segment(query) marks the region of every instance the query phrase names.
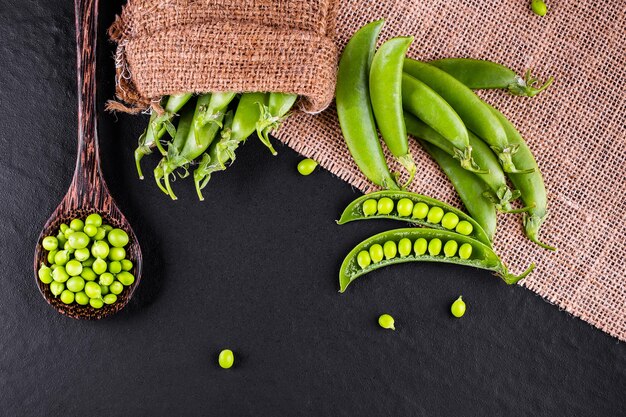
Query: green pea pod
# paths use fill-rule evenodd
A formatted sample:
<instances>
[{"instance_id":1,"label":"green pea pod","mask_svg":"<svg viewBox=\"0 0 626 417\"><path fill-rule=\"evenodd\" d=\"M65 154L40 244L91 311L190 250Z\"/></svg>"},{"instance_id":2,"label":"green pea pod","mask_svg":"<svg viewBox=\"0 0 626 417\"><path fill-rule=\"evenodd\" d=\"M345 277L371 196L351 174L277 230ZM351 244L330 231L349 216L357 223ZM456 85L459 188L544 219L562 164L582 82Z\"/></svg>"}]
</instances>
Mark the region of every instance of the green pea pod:
<instances>
[{"instance_id":1,"label":"green pea pod","mask_svg":"<svg viewBox=\"0 0 626 417\"><path fill-rule=\"evenodd\" d=\"M472 131L479 137L489 144L497 155L505 172L520 172L511 160L516 148L509 144L507 136L502 125L489 109L475 93L451 75L433 66L407 58L404 65L404 71L423 82L437 92L458 114L468 129Z\"/></svg>"},{"instance_id":2,"label":"green pea pod","mask_svg":"<svg viewBox=\"0 0 626 417\"><path fill-rule=\"evenodd\" d=\"M273 147L269 138L269 133L279 128L281 122L286 118L288 113L296 102L298 95L285 93L269 93L268 104L261 106L261 116L256 125L257 135L264 145L271 151L272 155L277 155L277 153Z\"/></svg>"},{"instance_id":3,"label":"green pea pod","mask_svg":"<svg viewBox=\"0 0 626 417\"><path fill-rule=\"evenodd\" d=\"M410 37L400 37L391 39L382 44L373 57L369 78L369 89L373 111L376 123L384 141L391 152L409 173L409 178L404 187L408 186L414 178L416 171L416 166L408 147L408 140L402 112L402 70L405 55L414 38Z\"/></svg>"},{"instance_id":4,"label":"green pea pod","mask_svg":"<svg viewBox=\"0 0 626 417\"><path fill-rule=\"evenodd\" d=\"M379 20L365 25L355 33L346 46L341 56L338 68L336 90L336 103L338 118L346 144L354 160L364 175L375 184L383 188L398 189L396 181L389 171L378 136L369 93L369 80L370 66L374 55L377 39L385 20Z\"/></svg>"},{"instance_id":5,"label":"green pea pod","mask_svg":"<svg viewBox=\"0 0 626 417\"><path fill-rule=\"evenodd\" d=\"M487 246L491 246L491 241L481 226L472 218L465 213L441 201L422 195L406 191L385 190L371 193L359 197L353 201L346 207L337 223L343 224L355 221L373 219L386 219L403 221L437 229L454 231L458 229L456 233L466 235L482 243ZM403 199L409 199L413 204L424 203L430 209L434 207L438 207L442 209L444 214L453 213L456 217L456 221L450 229L443 225L441 219L436 223L429 222L425 212L422 216L416 213L403 216L398 209L398 202ZM382 198L390 198L394 203L394 210L387 214L366 214L364 210L364 203L369 200L379 201ZM457 227L459 222L464 220L473 226L469 232L461 233L461 228Z\"/></svg>"},{"instance_id":6,"label":"green pea pod","mask_svg":"<svg viewBox=\"0 0 626 417\"><path fill-rule=\"evenodd\" d=\"M390 265L408 262L441 262L475 267L492 271L508 284L513 284L524 278L533 270L535 265L531 264L526 271L519 275L511 274L495 252L489 247L469 237L460 235L447 231L422 228L405 228L383 232L373 236L358 244L345 258L340 268L339 279L340 290L342 294L352 282L359 277L377 269ZM366 261L359 264L359 254L364 252L370 253L373 246L378 245L382 246L387 242L393 242L397 247L402 239L408 239L413 247L417 248L416 241L423 239L430 244L434 240L438 240L441 248L451 241L456 242L456 246L460 248L465 245L469 245L470 250L463 250L463 257L461 257L461 250L447 253L432 251L413 250L408 254L402 254L398 252L395 256L373 262L369 256L363 256Z\"/></svg>"},{"instance_id":7,"label":"green pea pod","mask_svg":"<svg viewBox=\"0 0 626 417\"><path fill-rule=\"evenodd\" d=\"M508 67L491 61L466 58L448 58L427 62L451 75L471 89L506 89L513 95L533 97L548 88L555 79L551 77L542 85L538 86L539 80L533 77L530 70L527 71L524 78L521 77Z\"/></svg>"},{"instance_id":8,"label":"green pea pod","mask_svg":"<svg viewBox=\"0 0 626 417\"><path fill-rule=\"evenodd\" d=\"M529 210L526 208L515 210L511 209L510 202L520 197L520 192L516 190L512 190L508 187L505 175L495 156L489 147L473 134L469 131L469 136L470 144L473 150L472 156L478 165L486 169L487 172L475 172L475 174L487 184L491 190L485 196L493 201L497 210L502 212L511 213L515 213ZM422 122L411 114L405 113L405 119L408 133L413 136L434 145L444 151L451 156L455 156L455 148L444 138L430 127Z\"/></svg>"},{"instance_id":9,"label":"green pea pod","mask_svg":"<svg viewBox=\"0 0 626 417\"><path fill-rule=\"evenodd\" d=\"M452 183L465 207L473 219L479 223L491 241L496 231L496 227L497 219L495 205L483 195L490 189L477 175L461 168L457 161L456 161L445 152L439 148L427 142L419 140L421 144L424 148L438 164Z\"/></svg>"},{"instance_id":10,"label":"green pea pod","mask_svg":"<svg viewBox=\"0 0 626 417\"><path fill-rule=\"evenodd\" d=\"M517 146L518 150L513 156L513 160L516 165L526 167L532 168L531 173L521 174L517 174L509 173L508 175L511 181L520 192L522 201L530 208L523 216L523 224L526 236L532 241L542 247L549 250L556 251L555 247L542 243L539 239L539 231L548 214L547 211L547 194L543 178L535 159L528 146L521 135L513 125L504 115L494 108L490 106L490 108L499 119L504 127L513 145Z\"/></svg>"}]
</instances>

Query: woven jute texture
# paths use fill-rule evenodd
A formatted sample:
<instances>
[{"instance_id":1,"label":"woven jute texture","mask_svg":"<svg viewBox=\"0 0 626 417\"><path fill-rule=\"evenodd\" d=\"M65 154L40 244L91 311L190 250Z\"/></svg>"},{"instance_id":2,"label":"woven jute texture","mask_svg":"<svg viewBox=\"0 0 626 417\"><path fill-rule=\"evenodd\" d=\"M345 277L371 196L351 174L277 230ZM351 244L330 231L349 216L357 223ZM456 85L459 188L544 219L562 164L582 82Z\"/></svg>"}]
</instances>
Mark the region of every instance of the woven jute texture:
<instances>
[{"instance_id":1,"label":"woven jute texture","mask_svg":"<svg viewBox=\"0 0 626 417\"><path fill-rule=\"evenodd\" d=\"M515 97L502 92L480 93L484 98L498 108L516 124L534 152L544 175L549 197L549 217L542 230L542 239L558 247L558 253L546 251L527 241L523 236L518 215L500 215L498 231L494 245L512 271L520 272L533 260L538 268L521 284L563 309L622 340L626 340L626 274L623 269L626 256L626 33L626 1L596 3L583 0L548 1L549 11L543 19L531 13L528 0L400 0L392 1L342 0L338 13L336 42L340 50L355 31L364 24L379 18L387 19L380 40L399 35L415 35L416 39L409 53L414 58L428 60L449 57L468 57L488 59L502 63L519 71L532 67L539 77L555 76L556 82L550 89L534 98ZM318 115L295 113L276 135L295 150L318 161L324 167L362 191L374 190L354 164L342 139L335 110L331 108ZM461 206L449 181L413 140L411 149L420 169L410 189Z\"/></svg>"},{"instance_id":2,"label":"woven jute texture","mask_svg":"<svg viewBox=\"0 0 626 417\"><path fill-rule=\"evenodd\" d=\"M117 97L132 109L143 110L164 95L186 92L229 91L278 91L298 94L304 97L302 107L310 112L317 112L327 107L333 98L337 58L337 51L334 41L334 27L337 9L335 0L129 0L122 13L109 30L111 38L117 43L116 62Z\"/></svg>"}]
</instances>

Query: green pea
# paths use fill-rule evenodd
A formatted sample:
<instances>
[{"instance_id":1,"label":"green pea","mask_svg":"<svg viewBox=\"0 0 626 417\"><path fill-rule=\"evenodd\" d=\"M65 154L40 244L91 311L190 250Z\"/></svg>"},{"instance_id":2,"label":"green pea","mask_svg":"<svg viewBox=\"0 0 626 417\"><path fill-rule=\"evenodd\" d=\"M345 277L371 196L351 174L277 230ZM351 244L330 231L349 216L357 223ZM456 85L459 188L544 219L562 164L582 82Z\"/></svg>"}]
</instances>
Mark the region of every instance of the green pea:
<instances>
[{"instance_id":1,"label":"green pea","mask_svg":"<svg viewBox=\"0 0 626 417\"><path fill-rule=\"evenodd\" d=\"M53 264L49 267L53 270L58 269L56 268L62 267L61 265Z\"/></svg>"},{"instance_id":2,"label":"green pea","mask_svg":"<svg viewBox=\"0 0 626 417\"><path fill-rule=\"evenodd\" d=\"M461 220L457 225L455 229L456 232L463 235L467 235L466 236L471 234L473 230L473 228L472 224L465 220Z\"/></svg>"},{"instance_id":3,"label":"green pea","mask_svg":"<svg viewBox=\"0 0 626 417\"><path fill-rule=\"evenodd\" d=\"M52 269L42 264L42 265L38 271L38 276L41 282L45 284L50 284L53 280L52 273Z\"/></svg>"},{"instance_id":4,"label":"green pea","mask_svg":"<svg viewBox=\"0 0 626 417\"><path fill-rule=\"evenodd\" d=\"M94 308L95 309L99 309L103 307L104 303L102 299L98 298L90 298L89 301L90 306Z\"/></svg>"},{"instance_id":5,"label":"green pea","mask_svg":"<svg viewBox=\"0 0 626 417\"><path fill-rule=\"evenodd\" d=\"M110 249L108 244L104 241L95 241L91 248L91 253L94 257L103 259L107 257L109 255Z\"/></svg>"},{"instance_id":6,"label":"green pea","mask_svg":"<svg viewBox=\"0 0 626 417\"><path fill-rule=\"evenodd\" d=\"M398 243L398 253L399 253L401 257L405 257L409 255L411 253L412 249L412 242L407 238L402 238Z\"/></svg>"},{"instance_id":7,"label":"green pea","mask_svg":"<svg viewBox=\"0 0 626 417\"><path fill-rule=\"evenodd\" d=\"M119 261L123 260L126 256L126 252L124 248L120 247L114 247L110 249L108 258L112 261Z\"/></svg>"},{"instance_id":8,"label":"green pea","mask_svg":"<svg viewBox=\"0 0 626 417\"><path fill-rule=\"evenodd\" d=\"M97 278L97 274L89 267L85 267L84 265L83 270L80 276L87 281L93 281Z\"/></svg>"},{"instance_id":9,"label":"green pea","mask_svg":"<svg viewBox=\"0 0 626 417\"><path fill-rule=\"evenodd\" d=\"M298 163L297 168L298 172L302 175L304 176L308 176L309 175L314 171L318 164L317 162L309 158L305 159L304 159Z\"/></svg>"},{"instance_id":10,"label":"green pea","mask_svg":"<svg viewBox=\"0 0 626 417\"><path fill-rule=\"evenodd\" d=\"M384 314L379 317L378 322L381 327L385 329L388 329L395 330L395 321L393 317L388 314Z\"/></svg>"},{"instance_id":11,"label":"green pea","mask_svg":"<svg viewBox=\"0 0 626 417\"><path fill-rule=\"evenodd\" d=\"M114 227L108 224L104 224L102 227L106 232L110 232L113 228Z\"/></svg>"},{"instance_id":12,"label":"green pea","mask_svg":"<svg viewBox=\"0 0 626 417\"><path fill-rule=\"evenodd\" d=\"M88 248L83 248L75 250L74 255L75 259L82 262L87 260L90 256L90 252Z\"/></svg>"},{"instance_id":13,"label":"green pea","mask_svg":"<svg viewBox=\"0 0 626 417\"><path fill-rule=\"evenodd\" d=\"M443 249L445 257L453 257L456 253L458 248L458 244L455 240L450 240L445 243L445 244Z\"/></svg>"},{"instance_id":14,"label":"green pea","mask_svg":"<svg viewBox=\"0 0 626 417\"><path fill-rule=\"evenodd\" d=\"M364 269L371 264L371 259L368 251L364 250L360 251L357 255L357 262L359 266L363 269Z\"/></svg>"},{"instance_id":15,"label":"green pea","mask_svg":"<svg viewBox=\"0 0 626 417\"><path fill-rule=\"evenodd\" d=\"M117 280L123 284L125 286L129 286L133 284L135 280L135 276L130 273L126 271L123 271L116 275Z\"/></svg>"},{"instance_id":16,"label":"green pea","mask_svg":"<svg viewBox=\"0 0 626 417\"><path fill-rule=\"evenodd\" d=\"M228 369L232 367L234 363L234 355L231 349L225 349L220 352L218 359L218 362L220 366L224 369Z\"/></svg>"},{"instance_id":17,"label":"green pea","mask_svg":"<svg viewBox=\"0 0 626 417\"><path fill-rule=\"evenodd\" d=\"M459 318L463 316L465 314L466 310L466 305L464 301L462 300L462 296L459 296L457 300L455 300L451 306L451 312L453 316Z\"/></svg>"},{"instance_id":18,"label":"green pea","mask_svg":"<svg viewBox=\"0 0 626 417\"><path fill-rule=\"evenodd\" d=\"M397 211L399 216L403 217L407 217L411 215L412 213L414 204L413 203L410 199L407 198L403 198L398 201L397 206Z\"/></svg>"},{"instance_id":19,"label":"green pea","mask_svg":"<svg viewBox=\"0 0 626 417\"><path fill-rule=\"evenodd\" d=\"M82 262L84 268L85 267L91 267L97 258L91 257L86 260Z\"/></svg>"},{"instance_id":20,"label":"green pea","mask_svg":"<svg viewBox=\"0 0 626 417\"><path fill-rule=\"evenodd\" d=\"M394 258L397 254L397 246L395 242L393 241L386 241L383 246L383 248L385 259L390 259Z\"/></svg>"},{"instance_id":21,"label":"green pea","mask_svg":"<svg viewBox=\"0 0 626 417\"><path fill-rule=\"evenodd\" d=\"M533 12L537 15L542 17L546 15L547 11L547 6L543 0L532 0L531 7Z\"/></svg>"},{"instance_id":22,"label":"green pea","mask_svg":"<svg viewBox=\"0 0 626 417\"><path fill-rule=\"evenodd\" d=\"M80 291L75 294L75 299L76 303L83 306L89 304L89 298L84 291Z\"/></svg>"},{"instance_id":23,"label":"green pea","mask_svg":"<svg viewBox=\"0 0 626 417\"><path fill-rule=\"evenodd\" d=\"M64 232L63 237L66 241L67 240L71 234L75 232L73 229L68 229Z\"/></svg>"},{"instance_id":24,"label":"green pea","mask_svg":"<svg viewBox=\"0 0 626 417\"><path fill-rule=\"evenodd\" d=\"M456 227L459 222L459 218L455 213L451 212L446 212L441 221L441 224L445 229L452 230Z\"/></svg>"},{"instance_id":25,"label":"green pea","mask_svg":"<svg viewBox=\"0 0 626 417\"><path fill-rule=\"evenodd\" d=\"M471 244L467 243L463 243L465 244L462 244L459 250L459 257L462 259L469 259L472 253L473 248L472 248Z\"/></svg>"},{"instance_id":26,"label":"green pea","mask_svg":"<svg viewBox=\"0 0 626 417\"><path fill-rule=\"evenodd\" d=\"M120 294L123 290L124 288L123 284L118 281L114 281L109 287L109 289L111 293L116 295Z\"/></svg>"},{"instance_id":27,"label":"green pea","mask_svg":"<svg viewBox=\"0 0 626 417\"><path fill-rule=\"evenodd\" d=\"M436 256L440 254L442 247L442 241L438 238L433 238L428 244L428 253L432 256Z\"/></svg>"},{"instance_id":28,"label":"green pea","mask_svg":"<svg viewBox=\"0 0 626 417\"><path fill-rule=\"evenodd\" d=\"M104 228L100 227L99 226L97 232L95 236L93 236L93 239L97 241L103 240L106 236L106 231Z\"/></svg>"},{"instance_id":29,"label":"green pea","mask_svg":"<svg viewBox=\"0 0 626 417\"><path fill-rule=\"evenodd\" d=\"M60 266L61 267L58 267L52 271L52 277L54 281L62 283L66 282L69 278L69 274L66 271L64 267Z\"/></svg>"},{"instance_id":30,"label":"green pea","mask_svg":"<svg viewBox=\"0 0 626 417\"><path fill-rule=\"evenodd\" d=\"M133 267L133 262L127 259L122 259L124 260L120 261L122 269L122 270L126 271L130 271Z\"/></svg>"},{"instance_id":31,"label":"green pea","mask_svg":"<svg viewBox=\"0 0 626 417\"><path fill-rule=\"evenodd\" d=\"M63 246L63 250L64 250L71 254L74 250L70 244L69 241L66 241Z\"/></svg>"},{"instance_id":32,"label":"green pea","mask_svg":"<svg viewBox=\"0 0 626 417\"><path fill-rule=\"evenodd\" d=\"M109 286L114 280L115 279L112 273L110 273L106 272L106 273L101 274L99 278L99 284Z\"/></svg>"},{"instance_id":33,"label":"green pea","mask_svg":"<svg viewBox=\"0 0 626 417\"><path fill-rule=\"evenodd\" d=\"M427 221L432 224L439 224L439 223L442 219L444 215L444 211L442 208L435 206L430 209L427 216Z\"/></svg>"},{"instance_id":34,"label":"green pea","mask_svg":"<svg viewBox=\"0 0 626 417\"><path fill-rule=\"evenodd\" d=\"M117 296L114 294L108 294L103 297L103 300L105 304L114 304L117 300Z\"/></svg>"},{"instance_id":35,"label":"green pea","mask_svg":"<svg viewBox=\"0 0 626 417\"><path fill-rule=\"evenodd\" d=\"M66 272L71 276L77 276L81 274L83 268L82 264L78 261L74 259L69 261L68 261L65 267Z\"/></svg>"},{"instance_id":36,"label":"green pea","mask_svg":"<svg viewBox=\"0 0 626 417\"><path fill-rule=\"evenodd\" d=\"M60 265L64 265L68 262L70 258L69 256L69 252L65 250L63 250L57 252L54 257L54 263Z\"/></svg>"},{"instance_id":37,"label":"green pea","mask_svg":"<svg viewBox=\"0 0 626 417\"><path fill-rule=\"evenodd\" d=\"M425 254L427 250L428 246L428 244L427 240L423 238L420 238L416 240L414 244L414 248L413 248L416 255L416 256L420 256Z\"/></svg>"},{"instance_id":38,"label":"green pea","mask_svg":"<svg viewBox=\"0 0 626 417\"><path fill-rule=\"evenodd\" d=\"M362 208L364 216L369 216L374 215L377 213L378 207L378 202L374 199L369 199L365 201L364 202Z\"/></svg>"},{"instance_id":39,"label":"green pea","mask_svg":"<svg viewBox=\"0 0 626 417\"><path fill-rule=\"evenodd\" d=\"M98 231L98 227L94 225L90 224L86 224L83 231L89 237L95 237Z\"/></svg>"},{"instance_id":40,"label":"green pea","mask_svg":"<svg viewBox=\"0 0 626 417\"><path fill-rule=\"evenodd\" d=\"M73 303L75 298L74 295L74 293L66 289L60 294L60 299L64 304L68 304L68 305Z\"/></svg>"},{"instance_id":41,"label":"green pea","mask_svg":"<svg viewBox=\"0 0 626 417\"><path fill-rule=\"evenodd\" d=\"M66 283L66 285L67 289L75 293L79 292L83 290L85 286L85 281L82 277L78 276L74 276L69 279Z\"/></svg>"},{"instance_id":42,"label":"green pea","mask_svg":"<svg viewBox=\"0 0 626 417\"><path fill-rule=\"evenodd\" d=\"M428 205L422 202L418 202L418 203L414 205L412 216L412 217L416 219L421 219L419 220L426 218L427 215L429 211L429 209Z\"/></svg>"},{"instance_id":43,"label":"green pea","mask_svg":"<svg viewBox=\"0 0 626 417\"><path fill-rule=\"evenodd\" d=\"M55 264L55 257L58 252L57 250L52 250L54 251L50 251L47 256L47 260L49 264Z\"/></svg>"},{"instance_id":44,"label":"green pea","mask_svg":"<svg viewBox=\"0 0 626 417\"><path fill-rule=\"evenodd\" d=\"M120 272L121 272L122 268L121 262L119 261L113 261L109 263L108 268L108 272L113 273L111 274L116 274Z\"/></svg>"},{"instance_id":45,"label":"green pea","mask_svg":"<svg viewBox=\"0 0 626 417\"><path fill-rule=\"evenodd\" d=\"M101 296L101 286L96 283L92 281L89 281L85 283L84 290L87 295L91 298L100 298Z\"/></svg>"},{"instance_id":46,"label":"green pea","mask_svg":"<svg viewBox=\"0 0 626 417\"><path fill-rule=\"evenodd\" d=\"M85 233L81 232L73 232L68 238L68 242L71 248L76 249L80 249L85 248L89 245L90 239Z\"/></svg>"},{"instance_id":47,"label":"green pea","mask_svg":"<svg viewBox=\"0 0 626 417\"><path fill-rule=\"evenodd\" d=\"M379 200L378 199L377 208L378 214L386 215L391 213L392 212L394 207L394 201L387 197L384 197Z\"/></svg>"},{"instance_id":48,"label":"green pea","mask_svg":"<svg viewBox=\"0 0 626 417\"><path fill-rule=\"evenodd\" d=\"M49 251L57 249L59 244L57 238L53 236L46 236L42 241L42 245L44 249Z\"/></svg>"},{"instance_id":49,"label":"green pea","mask_svg":"<svg viewBox=\"0 0 626 417\"><path fill-rule=\"evenodd\" d=\"M384 256L384 252L382 246L379 244L374 244L369 248L369 252L372 262L376 263L380 262L383 258Z\"/></svg>"},{"instance_id":50,"label":"green pea","mask_svg":"<svg viewBox=\"0 0 626 417\"><path fill-rule=\"evenodd\" d=\"M65 233L69 228L68 224L62 223L59 228L59 229L61 233Z\"/></svg>"},{"instance_id":51,"label":"green pea","mask_svg":"<svg viewBox=\"0 0 626 417\"><path fill-rule=\"evenodd\" d=\"M74 231L82 231L85 225L83 221L79 219L73 219L70 223L69 227Z\"/></svg>"},{"instance_id":52,"label":"green pea","mask_svg":"<svg viewBox=\"0 0 626 417\"><path fill-rule=\"evenodd\" d=\"M93 272L94 272L98 275L100 275L106 272L107 268L107 262L100 258L97 258L94 262L92 266Z\"/></svg>"},{"instance_id":53,"label":"green pea","mask_svg":"<svg viewBox=\"0 0 626 417\"><path fill-rule=\"evenodd\" d=\"M127 233L121 229L117 228L110 231L107 238L109 242L113 247L122 248L127 245L129 241L129 237Z\"/></svg>"},{"instance_id":54,"label":"green pea","mask_svg":"<svg viewBox=\"0 0 626 417\"><path fill-rule=\"evenodd\" d=\"M65 284L61 282L54 281L50 283L50 290L51 292L55 297L60 295L64 290L65 288Z\"/></svg>"},{"instance_id":55,"label":"green pea","mask_svg":"<svg viewBox=\"0 0 626 417\"><path fill-rule=\"evenodd\" d=\"M93 225L99 228L102 224L102 217L97 213L91 213L85 220L85 224L88 225Z\"/></svg>"},{"instance_id":56,"label":"green pea","mask_svg":"<svg viewBox=\"0 0 626 417\"><path fill-rule=\"evenodd\" d=\"M107 285L100 285L101 291L101 295L103 296L109 294L109 286Z\"/></svg>"}]
</instances>

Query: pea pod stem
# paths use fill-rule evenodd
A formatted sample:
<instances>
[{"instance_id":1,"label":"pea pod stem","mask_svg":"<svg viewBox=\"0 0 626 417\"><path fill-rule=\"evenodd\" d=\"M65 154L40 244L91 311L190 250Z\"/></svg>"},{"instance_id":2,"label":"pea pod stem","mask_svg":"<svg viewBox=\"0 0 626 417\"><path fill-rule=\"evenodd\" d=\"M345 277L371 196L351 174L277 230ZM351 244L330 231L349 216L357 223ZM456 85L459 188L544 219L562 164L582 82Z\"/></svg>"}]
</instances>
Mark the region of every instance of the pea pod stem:
<instances>
[{"instance_id":1,"label":"pea pod stem","mask_svg":"<svg viewBox=\"0 0 626 417\"><path fill-rule=\"evenodd\" d=\"M268 105L259 104L261 116L257 122L256 127L257 135L262 142L269 149L274 157L277 153L270 141L269 133L279 128L282 121L286 118L288 113L296 102L298 95L285 93L270 93L268 99Z\"/></svg>"},{"instance_id":2,"label":"pea pod stem","mask_svg":"<svg viewBox=\"0 0 626 417\"><path fill-rule=\"evenodd\" d=\"M340 268L339 279L340 292L344 293L348 286L359 277L385 266L408 262L441 262L475 267L492 271L506 283L510 285L516 283L530 274L535 266L534 262L522 274L516 275L509 272L505 265L494 251L489 247L480 242L469 237L442 230L438 230L422 228L403 228L380 233L362 241L351 250L344 260ZM419 255L413 252L405 256L397 256L372 263L363 268L357 263L357 257L360 252L365 251L377 244L382 246L389 241L397 243L404 238L408 239L413 243L419 239L433 240L438 239L444 244L449 241L456 241L459 245L470 244L472 249L469 259L462 259L457 256L448 257L441 254L435 255L425 254Z\"/></svg>"}]
</instances>

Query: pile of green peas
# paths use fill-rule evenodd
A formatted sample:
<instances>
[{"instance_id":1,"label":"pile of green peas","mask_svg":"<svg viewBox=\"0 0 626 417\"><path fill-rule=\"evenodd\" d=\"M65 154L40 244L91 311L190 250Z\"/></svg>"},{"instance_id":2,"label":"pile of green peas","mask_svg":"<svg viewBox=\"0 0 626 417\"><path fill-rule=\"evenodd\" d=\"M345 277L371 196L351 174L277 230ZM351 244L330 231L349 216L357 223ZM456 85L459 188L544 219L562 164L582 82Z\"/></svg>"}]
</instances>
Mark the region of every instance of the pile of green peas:
<instances>
[{"instance_id":1,"label":"pile of green peas","mask_svg":"<svg viewBox=\"0 0 626 417\"><path fill-rule=\"evenodd\" d=\"M360 251L357 255L357 263L363 270L373 263L375 264L385 260L395 259L398 255L402 258L409 256L413 253L417 257L426 255L435 256L441 256L441 251L446 258L451 258L456 256L461 259L466 260L471 257L473 249L471 243L464 243L460 246L455 240L449 240L444 243L440 238L434 238L429 241L424 238L418 238L413 242L407 238L403 238L397 242L391 240L387 241L382 245L378 244L374 244L365 250Z\"/></svg>"},{"instance_id":2,"label":"pile of green peas","mask_svg":"<svg viewBox=\"0 0 626 417\"><path fill-rule=\"evenodd\" d=\"M68 305L75 303L82 306L89 305L97 310L107 304L114 304L125 287L132 285L136 279L132 273L133 262L126 258L126 252L124 248L129 242L128 234L123 230L104 223L102 217L96 213L92 213L84 221L75 217L69 224L61 224L57 235L43 237L42 246L47 252L47 265L43 262L38 271L40 281L48 285L52 294Z\"/></svg>"},{"instance_id":3,"label":"pile of green peas","mask_svg":"<svg viewBox=\"0 0 626 417\"><path fill-rule=\"evenodd\" d=\"M383 215L388 215L393 213L395 207L396 214L400 217L412 218L418 220L422 220L435 225L440 224L444 228L448 230L453 230L462 235L470 235L473 231L473 225L465 220L460 220L457 214L450 212L445 212L441 207L435 206L429 207L425 202L419 202L415 203L411 200L407 198L401 198L396 205L390 197L383 197L378 200L374 199L369 199L363 202L362 208L364 216Z\"/></svg>"}]
</instances>

